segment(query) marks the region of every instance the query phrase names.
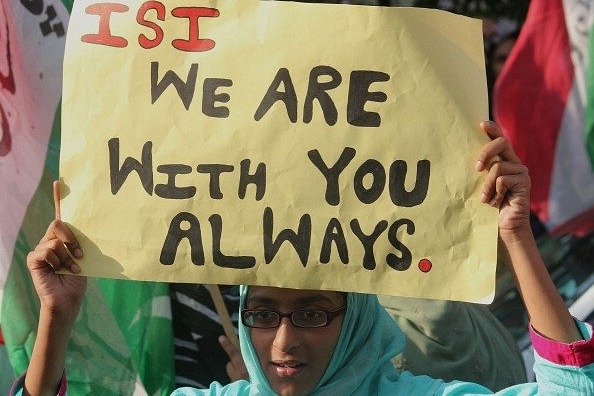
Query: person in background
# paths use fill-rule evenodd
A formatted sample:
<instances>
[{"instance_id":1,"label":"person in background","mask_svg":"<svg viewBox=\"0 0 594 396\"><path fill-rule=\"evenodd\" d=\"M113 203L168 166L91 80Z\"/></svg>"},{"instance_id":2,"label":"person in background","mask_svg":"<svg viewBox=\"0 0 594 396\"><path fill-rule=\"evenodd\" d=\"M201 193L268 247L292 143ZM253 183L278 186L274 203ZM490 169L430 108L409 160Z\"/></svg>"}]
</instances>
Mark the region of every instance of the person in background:
<instances>
[{"instance_id":1,"label":"person in background","mask_svg":"<svg viewBox=\"0 0 594 396\"><path fill-rule=\"evenodd\" d=\"M392 361L399 371L407 371L419 375L423 374L448 381L459 380L478 383L494 391L527 381L526 368L520 351L514 339L509 332L485 305L462 302L388 296L378 296L380 302L405 334L406 342L402 351Z\"/></svg>"},{"instance_id":2,"label":"person in background","mask_svg":"<svg viewBox=\"0 0 594 396\"><path fill-rule=\"evenodd\" d=\"M519 34L520 29L516 22L504 18L496 21L489 19L483 20L483 33L485 52L485 62L488 93L490 117L493 118L492 105L493 90L497 79L502 69L514 46Z\"/></svg>"},{"instance_id":3,"label":"person in background","mask_svg":"<svg viewBox=\"0 0 594 396\"><path fill-rule=\"evenodd\" d=\"M516 29L506 34L491 41L488 51L487 63L488 65L490 77L494 82L498 77L517 40L519 34L519 30Z\"/></svg>"}]
</instances>

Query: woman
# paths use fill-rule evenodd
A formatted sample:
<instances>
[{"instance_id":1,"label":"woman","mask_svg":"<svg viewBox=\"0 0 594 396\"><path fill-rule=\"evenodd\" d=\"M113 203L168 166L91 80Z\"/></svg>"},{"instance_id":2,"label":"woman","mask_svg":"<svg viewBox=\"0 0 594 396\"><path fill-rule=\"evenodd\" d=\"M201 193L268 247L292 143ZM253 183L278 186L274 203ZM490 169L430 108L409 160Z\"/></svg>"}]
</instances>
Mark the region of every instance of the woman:
<instances>
[{"instance_id":1,"label":"woman","mask_svg":"<svg viewBox=\"0 0 594 396\"><path fill-rule=\"evenodd\" d=\"M241 352L249 371L250 381L238 381L226 386L213 383L209 390L179 389L173 395L269 395L346 395L489 394L489 390L479 385L465 382L449 382L396 371L389 360L403 349L404 336L374 295L325 291L312 291L253 286L241 288L241 319L240 330ZM529 199L530 181L527 171L493 122L485 122L480 125L493 140L486 144L479 154L475 170L487 172L481 201L500 209L499 234L502 251L515 278L530 317L532 337L538 355L535 368L539 382L514 386L498 393L504 395L553 394L594 395L594 344L591 327L572 318L552 282L540 257L530 229L529 216ZM54 269L65 268L77 274L79 268L70 256L82 257L80 246L68 228L59 221L54 221L38 246L28 257L28 265L41 301L41 308L38 335L27 374L16 383L16 391L38 395L54 395L65 390L64 363L68 338L82 300L86 284L86 278L56 275Z\"/></svg>"}]
</instances>

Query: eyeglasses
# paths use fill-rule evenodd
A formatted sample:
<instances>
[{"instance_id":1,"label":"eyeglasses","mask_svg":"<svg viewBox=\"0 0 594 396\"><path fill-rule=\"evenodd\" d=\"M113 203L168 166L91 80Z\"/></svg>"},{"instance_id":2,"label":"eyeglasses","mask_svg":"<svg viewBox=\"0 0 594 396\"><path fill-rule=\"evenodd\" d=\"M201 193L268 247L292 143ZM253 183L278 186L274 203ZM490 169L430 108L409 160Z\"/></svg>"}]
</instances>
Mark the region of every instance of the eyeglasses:
<instances>
[{"instance_id":1,"label":"eyeglasses","mask_svg":"<svg viewBox=\"0 0 594 396\"><path fill-rule=\"evenodd\" d=\"M329 311L318 309L299 309L286 313L282 313L274 310L266 309L241 309L241 316L242 322L246 327L255 328L277 328L280 324L283 317L288 317L294 327L301 328L312 328L325 327L335 318L343 314L346 310L347 306L343 306L335 310Z\"/></svg>"}]
</instances>

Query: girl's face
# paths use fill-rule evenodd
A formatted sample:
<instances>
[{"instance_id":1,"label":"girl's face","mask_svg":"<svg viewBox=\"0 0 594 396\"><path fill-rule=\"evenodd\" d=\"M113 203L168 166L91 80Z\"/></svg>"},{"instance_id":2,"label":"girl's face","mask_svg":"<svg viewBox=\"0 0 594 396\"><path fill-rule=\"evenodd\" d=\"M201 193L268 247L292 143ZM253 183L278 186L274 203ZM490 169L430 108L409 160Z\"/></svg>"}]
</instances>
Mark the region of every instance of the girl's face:
<instances>
[{"instance_id":1,"label":"girl's face","mask_svg":"<svg viewBox=\"0 0 594 396\"><path fill-rule=\"evenodd\" d=\"M341 330L343 314L330 321L327 326L315 328L300 328L293 326L289 317L283 317L278 328L250 328L250 337L259 359L262 368L273 390L282 396L305 395L312 391L322 377L330 361ZM344 295L333 291L310 291L257 286L250 286L245 309L269 309L282 313L286 313L300 309L318 309L326 311L333 311L344 306L346 302Z\"/></svg>"}]
</instances>

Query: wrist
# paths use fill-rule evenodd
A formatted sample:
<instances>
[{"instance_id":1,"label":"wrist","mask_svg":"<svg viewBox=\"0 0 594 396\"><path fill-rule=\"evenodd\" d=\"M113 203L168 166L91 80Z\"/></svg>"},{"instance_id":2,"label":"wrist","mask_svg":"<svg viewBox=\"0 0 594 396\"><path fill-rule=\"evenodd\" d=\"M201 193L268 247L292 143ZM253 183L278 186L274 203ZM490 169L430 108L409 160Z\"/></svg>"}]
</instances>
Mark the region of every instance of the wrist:
<instances>
[{"instance_id":1,"label":"wrist","mask_svg":"<svg viewBox=\"0 0 594 396\"><path fill-rule=\"evenodd\" d=\"M522 225L518 227L508 229L502 228L499 229L499 237L501 241L505 247L511 247L519 245L524 245L527 243L535 243L534 237L529 223Z\"/></svg>"},{"instance_id":2,"label":"wrist","mask_svg":"<svg viewBox=\"0 0 594 396\"><path fill-rule=\"evenodd\" d=\"M69 330L73 327L75 322L78 315L78 309L73 308L71 309L57 309L54 307L47 307L42 304L40 310L40 324L43 323L50 329Z\"/></svg>"}]
</instances>

